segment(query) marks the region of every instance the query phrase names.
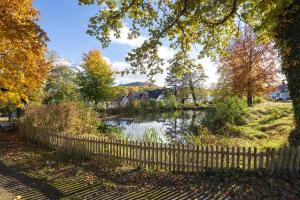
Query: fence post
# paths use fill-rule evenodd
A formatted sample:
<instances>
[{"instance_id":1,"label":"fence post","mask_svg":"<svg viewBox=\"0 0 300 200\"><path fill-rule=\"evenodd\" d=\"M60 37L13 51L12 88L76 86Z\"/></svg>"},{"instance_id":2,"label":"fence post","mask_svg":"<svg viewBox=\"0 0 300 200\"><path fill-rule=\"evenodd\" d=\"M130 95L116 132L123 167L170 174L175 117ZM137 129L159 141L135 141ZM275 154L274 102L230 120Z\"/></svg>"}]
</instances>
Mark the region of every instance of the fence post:
<instances>
[{"instance_id":1,"label":"fence post","mask_svg":"<svg viewBox=\"0 0 300 200\"><path fill-rule=\"evenodd\" d=\"M295 172L298 173L299 171L300 157L300 146L298 146L296 151L295 160Z\"/></svg>"},{"instance_id":2,"label":"fence post","mask_svg":"<svg viewBox=\"0 0 300 200\"><path fill-rule=\"evenodd\" d=\"M214 166L213 162L214 164L214 152L213 154L214 150L214 148L212 145L210 151L211 149L211 161L210 166L213 171Z\"/></svg>"},{"instance_id":3,"label":"fence post","mask_svg":"<svg viewBox=\"0 0 300 200\"><path fill-rule=\"evenodd\" d=\"M215 169L217 170L219 167L219 146L216 146L216 160Z\"/></svg>"},{"instance_id":4,"label":"fence post","mask_svg":"<svg viewBox=\"0 0 300 200\"><path fill-rule=\"evenodd\" d=\"M251 157L252 159L251 149L252 148L248 147L248 171L252 170L251 169Z\"/></svg>"},{"instance_id":5,"label":"fence post","mask_svg":"<svg viewBox=\"0 0 300 200\"><path fill-rule=\"evenodd\" d=\"M200 155L199 149L199 145L197 145L196 149L197 147L196 154L196 171L199 172L200 171L199 168L199 153Z\"/></svg>"},{"instance_id":6,"label":"fence post","mask_svg":"<svg viewBox=\"0 0 300 200\"><path fill-rule=\"evenodd\" d=\"M238 145L237 150L237 169L240 169L240 148Z\"/></svg>"},{"instance_id":7,"label":"fence post","mask_svg":"<svg viewBox=\"0 0 300 200\"><path fill-rule=\"evenodd\" d=\"M245 170L245 156L246 152L245 147L242 147L242 155L243 153L242 158L242 169Z\"/></svg>"},{"instance_id":8,"label":"fence post","mask_svg":"<svg viewBox=\"0 0 300 200\"><path fill-rule=\"evenodd\" d=\"M175 144L171 145L173 146L173 171L176 171L176 148Z\"/></svg>"},{"instance_id":9,"label":"fence post","mask_svg":"<svg viewBox=\"0 0 300 200\"><path fill-rule=\"evenodd\" d=\"M205 151L205 169L207 170L209 166L208 164L209 156L209 150L208 146L206 146Z\"/></svg>"}]
</instances>

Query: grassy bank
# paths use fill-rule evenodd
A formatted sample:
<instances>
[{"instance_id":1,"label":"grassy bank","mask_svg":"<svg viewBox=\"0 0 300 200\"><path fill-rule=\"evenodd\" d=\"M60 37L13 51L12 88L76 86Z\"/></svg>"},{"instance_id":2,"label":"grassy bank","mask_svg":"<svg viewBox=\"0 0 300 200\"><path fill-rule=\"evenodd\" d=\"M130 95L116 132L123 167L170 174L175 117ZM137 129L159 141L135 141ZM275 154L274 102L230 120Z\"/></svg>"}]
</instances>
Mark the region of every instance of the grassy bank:
<instances>
[{"instance_id":1,"label":"grassy bank","mask_svg":"<svg viewBox=\"0 0 300 200\"><path fill-rule=\"evenodd\" d=\"M281 102L266 102L257 104L247 110L248 115L244 119L245 123L242 125L230 125L224 134L213 134L206 130L201 130L199 134L199 138L195 137L191 138L195 140L199 143L213 144L226 145L236 145L249 147L256 146L260 150L264 150L267 148L278 148L285 145L288 145L288 138L289 134L294 127L292 104L288 102L285 103Z\"/></svg>"}]
</instances>

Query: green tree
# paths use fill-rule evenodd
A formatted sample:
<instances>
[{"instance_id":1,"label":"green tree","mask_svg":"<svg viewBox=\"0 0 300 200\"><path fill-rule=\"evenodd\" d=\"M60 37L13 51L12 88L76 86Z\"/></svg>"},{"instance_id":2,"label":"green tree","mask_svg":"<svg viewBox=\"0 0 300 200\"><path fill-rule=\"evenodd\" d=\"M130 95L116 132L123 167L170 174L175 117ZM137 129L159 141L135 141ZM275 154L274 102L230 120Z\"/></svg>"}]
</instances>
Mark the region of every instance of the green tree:
<instances>
[{"instance_id":1,"label":"green tree","mask_svg":"<svg viewBox=\"0 0 300 200\"><path fill-rule=\"evenodd\" d=\"M196 92L197 94L197 89L199 89L203 88L203 84L205 80L207 77L204 73L204 72L203 68L201 64L196 64L194 61L190 61L188 64L188 70L182 74L181 82L183 86L187 86L190 90L190 93L192 96L194 104L196 105L197 101Z\"/></svg>"},{"instance_id":2,"label":"green tree","mask_svg":"<svg viewBox=\"0 0 300 200\"><path fill-rule=\"evenodd\" d=\"M300 29L300 0L225 0L221 1L205 0L200 1L196 0L159 0L155 1L137 0L108 0L104 1L88 0L78 0L83 4L97 4L101 9L97 15L91 17L88 33L98 38L104 47L108 46L110 41L110 35L113 30L115 37L120 37L120 29L123 25L124 19L132 22L130 29L129 38L135 38L139 36L141 30L147 30L149 34L148 38L141 46L131 51L127 57L127 61L131 62L132 67L132 71L141 70L139 71L147 72L151 75L156 72L160 72L162 61L158 55L158 47L163 45L163 40L167 38L171 47L177 51L176 55L187 55L195 44L201 46L200 56L208 55L214 58L228 46L230 39L235 36L239 35L239 20L251 24L255 29L259 35L266 36L260 42L273 40L274 39L280 51L282 59L282 69L287 78L291 97L293 101L296 125L300 137L300 37L299 33ZM181 56L183 59L187 56Z\"/></svg>"},{"instance_id":3,"label":"green tree","mask_svg":"<svg viewBox=\"0 0 300 200\"><path fill-rule=\"evenodd\" d=\"M79 74L79 86L81 94L85 101L94 104L95 107L99 106L99 104L110 100L114 97L113 82L114 81L113 74L114 74L109 64L103 58L100 51L96 49L94 49L83 55L83 61L81 66L84 70Z\"/></svg>"},{"instance_id":4,"label":"green tree","mask_svg":"<svg viewBox=\"0 0 300 200\"><path fill-rule=\"evenodd\" d=\"M48 79L46 82L44 89L44 93L45 97L43 101L47 104L51 103L55 103L72 101L76 101L80 99L80 94L78 89L77 80L77 73L71 67L63 65L54 65L51 71L50 72Z\"/></svg>"}]
</instances>

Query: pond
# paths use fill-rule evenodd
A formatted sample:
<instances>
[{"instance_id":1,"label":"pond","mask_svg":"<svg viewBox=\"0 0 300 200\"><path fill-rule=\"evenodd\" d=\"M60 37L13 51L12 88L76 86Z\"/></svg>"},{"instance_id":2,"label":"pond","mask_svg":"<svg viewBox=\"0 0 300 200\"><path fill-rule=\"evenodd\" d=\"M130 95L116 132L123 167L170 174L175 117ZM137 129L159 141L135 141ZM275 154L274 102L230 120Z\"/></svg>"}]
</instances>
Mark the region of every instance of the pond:
<instances>
[{"instance_id":1,"label":"pond","mask_svg":"<svg viewBox=\"0 0 300 200\"><path fill-rule=\"evenodd\" d=\"M124 115L113 118L105 119L107 124L116 126L120 128L127 138L128 137L134 139L141 139L145 137L145 135L155 132L156 134L162 142L183 141L187 134L194 134L197 130L198 125L200 125L205 115L204 111L176 111L174 112L170 112L152 113L136 115Z\"/></svg>"}]
</instances>

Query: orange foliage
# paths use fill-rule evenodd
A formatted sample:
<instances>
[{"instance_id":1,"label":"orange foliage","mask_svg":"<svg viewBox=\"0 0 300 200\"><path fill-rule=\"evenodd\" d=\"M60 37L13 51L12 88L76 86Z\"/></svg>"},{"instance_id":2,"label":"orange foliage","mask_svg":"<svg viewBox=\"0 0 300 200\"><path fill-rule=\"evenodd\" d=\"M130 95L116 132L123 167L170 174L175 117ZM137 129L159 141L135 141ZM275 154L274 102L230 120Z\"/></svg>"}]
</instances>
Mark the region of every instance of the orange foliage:
<instances>
[{"instance_id":1,"label":"orange foliage","mask_svg":"<svg viewBox=\"0 0 300 200\"><path fill-rule=\"evenodd\" d=\"M21 108L27 100L29 94L42 84L47 76L50 67L45 58L45 52L47 51L46 44L48 40L45 32L36 24L39 19L39 14L37 10L33 8L32 0L1 0L0 3L0 106L11 104Z\"/></svg>"},{"instance_id":2,"label":"orange foliage","mask_svg":"<svg viewBox=\"0 0 300 200\"><path fill-rule=\"evenodd\" d=\"M253 31L250 27L245 27L243 35L239 38L233 41L230 46L228 52L228 56L222 58L219 63L218 72L220 75L219 83L223 85L223 89L227 91L228 93L237 95L242 97L246 96L248 100L248 105L252 105L252 100L254 96L260 96L274 89L277 84L279 72L277 57L277 52L272 44L256 44L257 39Z\"/></svg>"}]
</instances>

